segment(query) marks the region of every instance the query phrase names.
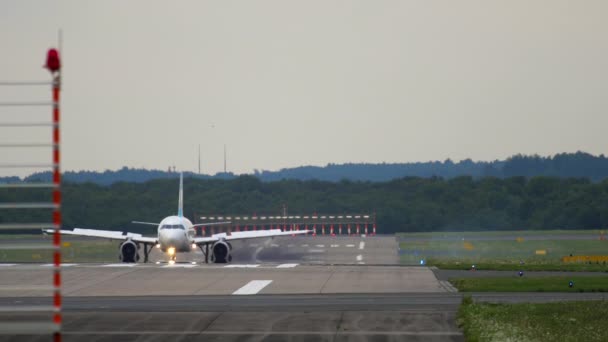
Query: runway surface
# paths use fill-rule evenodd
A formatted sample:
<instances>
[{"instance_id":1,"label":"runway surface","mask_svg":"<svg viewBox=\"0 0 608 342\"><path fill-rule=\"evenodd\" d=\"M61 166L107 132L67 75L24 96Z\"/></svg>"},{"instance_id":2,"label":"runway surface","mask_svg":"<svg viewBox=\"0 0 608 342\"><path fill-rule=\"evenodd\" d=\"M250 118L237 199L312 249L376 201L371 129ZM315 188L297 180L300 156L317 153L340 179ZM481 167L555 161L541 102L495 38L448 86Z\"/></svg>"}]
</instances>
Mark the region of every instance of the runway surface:
<instances>
[{"instance_id":1,"label":"runway surface","mask_svg":"<svg viewBox=\"0 0 608 342\"><path fill-rule=\"evenodd\" d=\"M200 264L201 256L193 253L176 265L160 264L82 263L77 261L63 266L63 333L65 341L285 341L463 341L463 336L456 324L456 313L462 298L446 280L456 273L446 273L419 266L398 266L397 241L392 237L307 237L248 243L235 247L235 261L230 265ZM51 321L50 313L38 312L36 308L51 306L50 285L52 268L49 264L0 264L0 322L33 321ZM595 293L481 293L472 295L476 300L494 302L541 302L571 300L605 300L607 295ZM49 335L26 335L10 336L0 334L0 341L48 341Z\"/></svg>"}]
</instances>

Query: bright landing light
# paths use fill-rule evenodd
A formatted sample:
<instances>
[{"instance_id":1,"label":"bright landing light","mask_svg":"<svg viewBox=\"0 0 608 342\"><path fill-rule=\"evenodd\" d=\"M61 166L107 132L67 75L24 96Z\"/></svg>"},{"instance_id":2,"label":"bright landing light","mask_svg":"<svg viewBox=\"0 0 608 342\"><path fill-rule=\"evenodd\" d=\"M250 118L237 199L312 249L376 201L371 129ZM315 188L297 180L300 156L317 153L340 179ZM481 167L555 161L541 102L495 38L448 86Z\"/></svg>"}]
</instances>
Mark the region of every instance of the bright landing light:
<instances>
[{"instance_id":1,"label":"bright landing light","mask_svg":"<svg viewBox=\"0 0 608 342\"><path fill-rule=\"evenodd\" d=\"M161 245L160 244L156 244L156 248L159 248L160 250Z\"/></svg>"},{"instance_id":2,"label":"bright landing light","mask_svg":"<svg viewBox=\"0 0 608 342\"><path fill-rule=\"evenodd\" d=\"M171 247L167 249L167 251L168 255L173 256L175 253L175 248L173 247Z\"/></svg>"},{"instance_id":3,"label":"bright landing light","mask_svg":"<svg viewBox=\"0 0 608 342\"><path fill-rule=\"evenodd\" d=\"M197 245L193 243L192 245L192 249L196 249L197 247Z\"/></svg>"},{"instance_id":4,"label":"bright landing light","mask_svg":"<svg viewBox=\"0 0 608 342\"><path fill-rule=\"evenodd\" d=\"M175 261L174 260L170 260L169 263L169 265L174 265L175 263Z\"/></svg>"}]
</instances>

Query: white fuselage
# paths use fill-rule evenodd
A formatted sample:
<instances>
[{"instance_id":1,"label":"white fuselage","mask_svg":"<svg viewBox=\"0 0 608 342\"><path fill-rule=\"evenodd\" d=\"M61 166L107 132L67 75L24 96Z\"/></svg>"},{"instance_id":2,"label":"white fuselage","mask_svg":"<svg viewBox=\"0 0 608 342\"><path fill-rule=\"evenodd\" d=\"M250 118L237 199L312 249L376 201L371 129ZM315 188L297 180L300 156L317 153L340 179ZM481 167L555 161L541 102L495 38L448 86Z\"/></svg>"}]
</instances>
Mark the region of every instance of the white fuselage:
<instances>
[{"instance_id":1,"label":"white fuselage","mask_svg":"<svg viewBox=\"0 0 608 342\"><path fill-rule=\"evenodd\" d=\"M167 252L170 248L174 248L174 252L190 252L192 249L192 242L195 235L195 231L191 222L191 221L184 217L174 216L169 216L162 220L158 227L158 240L160 245L160 249L164 252Z\"/></svg>"}]
</instances>

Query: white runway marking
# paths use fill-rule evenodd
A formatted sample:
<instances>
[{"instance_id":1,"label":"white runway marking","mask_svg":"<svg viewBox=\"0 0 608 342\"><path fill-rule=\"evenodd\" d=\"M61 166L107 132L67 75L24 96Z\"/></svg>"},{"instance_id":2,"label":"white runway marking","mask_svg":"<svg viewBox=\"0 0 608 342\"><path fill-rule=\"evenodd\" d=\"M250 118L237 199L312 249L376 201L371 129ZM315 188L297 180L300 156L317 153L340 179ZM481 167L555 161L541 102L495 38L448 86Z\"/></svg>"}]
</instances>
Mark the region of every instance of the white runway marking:
<instances>
[{"instance_id":1,"label":"white runway marking","mask_svg":"<svg viewBox=\"0 0 608 342\"><path fill-rule=\"evenodd\" d=\"M252 280L244 286L233 292L233 295L251 295L256 294L271 283L273 281L271 280Z\"/></svg>"},{"instance_id":2,"label":"white runway marking","mask_svg":"<svg viewBox=\"0 0 608 342\"><path fill-rule=\"evenodd\" d=\"M279 245L277 244L271 244L271 247L279 247Z\"/></svg>"},{"instance_id":3,"label":"white runway marking","mask_svg":"<svg viewBox=\"0 0 608 342\"><path fill-rule=\"evenodd\" d=\"M338 244L333 244L329 247L335 248L336 247L340 247L340 245Z\"/></svg>"},{"instance_id":4,"label":"white runway marking","mask_svg":"<svg viewBox=\"0 0 608 342\"><path fill-rule=\"evenodd\" d=\"M107 264L101 266L103 267L132 267L137 265L134 263L119 263L117 264Z\"/></svg>"},{"instance_id":5,"label":"white runway marking","mask_svg":"<svg viewBox=\"0 0 608 342\"><path fill-rule=\"evenodd\" d=\"M79 264L69 263L63 263L62 262L61 267L66 267L75 266ZM43 264L40 266L45 267L52 267L55 265L53 264Z\"/></svg>"},{"instance_id":6,"label":"white runway marking","mask_svg":"<svg viewBox=\"0 0 608 342\"><path fill-rule=\"evenodd\" d=\"M365 242L361 241L359 245L359 249L362 250L363 250L365 246Z\"/></svg>"},{"instance_id":7,"label":"white runway marking","mask_svg":"<svg viewBox=\"0 0 608 342\"><path fill-rule=\"evenodd\" d=\"M276 267L277 268L293 268L299 265L295 263L290 263L292 264L281 264Z\"/></svg>"},{"instance_id":8,"label":"white runway marking","mask_svg":"<svg viewBox=\"0 0 608 342\"><path fill-rule=\"evenodd\" d=\"M315 246L315 247L319 248L323 248L326 246L323 244L318 244L316 245Z\"/></svg>"},{"instance_id":9,"label":"white runway marking","mask_svg":"<svg viewBox=\"0 0 608 342\"><path fill-rule=\"evenodd\" d=\"M346 247L355 247L355 245L353 244L347 244Z\"/></svg>"},{"instance_id":10,"label":"white runway marking","mask_svg":"<svg viewBox=\"0 0 608 342\"><path fill-rule=\"evenodd\" d=\"M223 267L225 268L255 268L261 265L257 264L235 264L233 265L227 265Z\"/></svg>"},{"instance_id":11,"label":"white runway marking","mask_svg":"<svg viewBox=\"0 0 608 342\"><path fill-rule=\"evenodd\" d=\"M288 244L287 247L289 248L294 247L294 244Z\"/></svg>"},{"instance_id":12,"label":"white runway marking","mask_svg":"<svg viewBox=\"0 0 608 342\"><path fill-rule=\"evenodd\" d=\"M175 263L177 264L168 264L161 267L166 268L189 268L196 267L196 265L192 264L179 264Z\"/></svg>"},{"instance_id":13,"label":"white runway marking","mask_svg":"<svg viewBox=\"0 0 608 342\"><path fill-rule=\"evenodd\" d=\"M316 249L311 249L307 251L310 253L324 253L325 251L326 250Z\"/></svg>"},{"instance_id":14,"label":"white runway marking","mask_svg":"<svg viewBox=\"0 0 608 342\"><path fill-rule=\"evenodd\" d=\"M6 263L8 264L0 264L0 267L6 267L15 266L18 264L10 264Z\"/></svg>"},{"instance_id":15,"label":"white runway marking","mask_svg":"<svg viewBox=\"0 0 608 342\"><path fill-rule=\"evenodd\" d=\"M306 244L302 244L301 247L307 247L310 245Z\"/></svg>"},{"instance_id":16,"label":"white runway marking","mask_svg":"<svg viewBox=\"0 0 608 342\"><path fill-rule=\"evenodd\" d=\"M356 260L358 261L362 261L363 258L362 255L357 255Z\"/></svg>"}]
</instances>

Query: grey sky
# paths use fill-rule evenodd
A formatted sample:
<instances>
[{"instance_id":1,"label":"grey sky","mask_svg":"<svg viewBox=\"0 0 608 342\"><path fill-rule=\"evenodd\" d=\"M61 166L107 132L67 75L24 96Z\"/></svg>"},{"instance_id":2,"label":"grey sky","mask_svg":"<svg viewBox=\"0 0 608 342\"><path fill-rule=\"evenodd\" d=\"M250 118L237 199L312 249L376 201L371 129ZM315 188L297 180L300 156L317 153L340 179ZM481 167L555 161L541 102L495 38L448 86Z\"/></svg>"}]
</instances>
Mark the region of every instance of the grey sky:
<instances>
[{"instance_id":1,"label":"grey sky","mask_svg":"<svg viewBox=\"0 0 608 342\"><path fill-rule=\"evenodd\" d=\"M46 49L56 42L57 28L63 28L64 89L63 96L63 170L105 170L127 166L165 169L172 164L183 170L197 170L197 144L202 144L204 173L221 171L223 143L228 145L228 169L239 173L301 165L352 162L397 162L471 158L489 160L520 153L550 154L580 150L604 154L608 145L608 100L606 84L608 77L608 1L599 1L259 1L2 1L0 5L1 80L35 80L49 78L42 66ZM51 137L45 130L36 135L1 127L0 141L33 141ZM26 92L0 88L0 101L51 96L46 88ZM26 116L35 121L49 117L46 110L0 109L0 113L21 121ZM48 160L49 151L18 155L1 150L3 161ZM23 176L32 170L10 170Z\"/></svg>"}]
</instances>

